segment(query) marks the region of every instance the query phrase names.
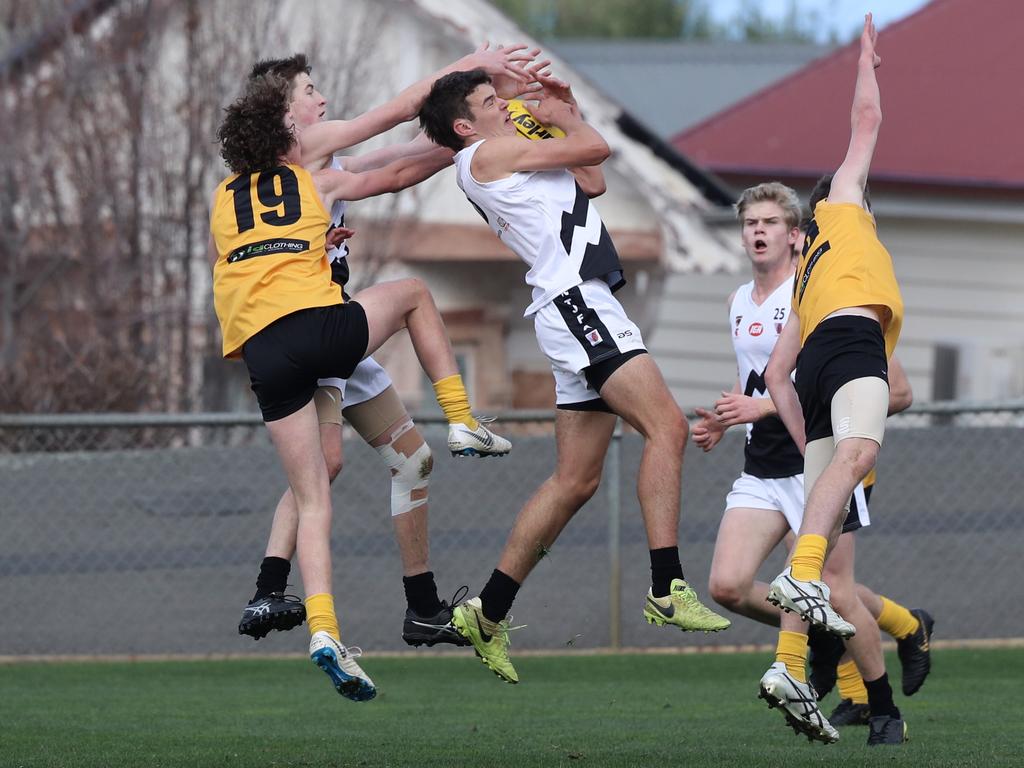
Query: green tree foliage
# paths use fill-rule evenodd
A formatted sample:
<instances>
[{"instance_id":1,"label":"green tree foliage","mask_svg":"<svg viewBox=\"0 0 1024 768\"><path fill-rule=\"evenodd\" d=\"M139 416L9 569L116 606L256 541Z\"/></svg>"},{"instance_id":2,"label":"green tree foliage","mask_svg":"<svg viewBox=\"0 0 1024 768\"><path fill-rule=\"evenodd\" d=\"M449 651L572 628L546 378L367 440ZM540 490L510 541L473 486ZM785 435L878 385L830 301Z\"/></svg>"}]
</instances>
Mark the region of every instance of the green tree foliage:
<instances>
[{"instance_id":1,"label":"green tree foliage","mask_svg":"<svg viewBox=\"0 0 1024 768\"><path fill-rule=\"evenodd\" d=\"M712 22L706 0L599 0L493 0L495 4L535 37L634 38L706 38L712 35Z\"/></svg>"},{"instance_id":2,"label":"green tree foliage","mask_svg":"<svg viewBox=\"0 0 1024 768\"><path fill-rule=\"evenodd\" d=\"M765 14L756 0L744 0L734 15L725 21L716 21L711 14L710 0L491 0L493 4L507 14L537 39L558 38L627 38L713 40L736 39L754 42L810 42L836 38L835 30L823 25L821 14L804 8L798 0L791 0L784 15L778 18Z\"/></svg>"}]
</instances>

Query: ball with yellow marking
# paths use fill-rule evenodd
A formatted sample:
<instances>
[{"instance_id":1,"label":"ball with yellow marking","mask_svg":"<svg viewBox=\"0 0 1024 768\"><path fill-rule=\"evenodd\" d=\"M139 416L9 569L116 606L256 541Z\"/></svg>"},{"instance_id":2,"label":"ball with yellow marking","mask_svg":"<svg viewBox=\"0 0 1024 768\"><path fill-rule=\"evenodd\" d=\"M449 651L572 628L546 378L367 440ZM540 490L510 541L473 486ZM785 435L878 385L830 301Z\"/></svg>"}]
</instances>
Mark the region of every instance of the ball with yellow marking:
<instances>
[{"instance_id":1,"label":"ball with yellow marking","mask_svg":"<svg viewBox=\"0 0 1024 768\"><path fill-rule=\"evenodd\" d=\"M526 138L533 140L538 140L550 138L564 138L566 133L556 126L545 126L534 117L522 100L516 99L508 102L507 110L518 133Z\"/></svg>"}]
</instances>

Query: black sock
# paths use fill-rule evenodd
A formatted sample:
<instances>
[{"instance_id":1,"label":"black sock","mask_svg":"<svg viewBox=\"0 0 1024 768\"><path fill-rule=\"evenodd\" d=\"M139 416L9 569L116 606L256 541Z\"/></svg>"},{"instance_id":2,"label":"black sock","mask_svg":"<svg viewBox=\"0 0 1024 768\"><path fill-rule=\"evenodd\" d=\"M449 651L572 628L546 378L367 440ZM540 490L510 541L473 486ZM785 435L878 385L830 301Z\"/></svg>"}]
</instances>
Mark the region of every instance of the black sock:
<instances>
[{"instance_id":1,"label":"black sock","mask_svg":"<svg viewBox=\"0 0 1024 768\"><path fill-rule=\"evenodd\" d=\"M265 557L262 562L257 580L256 591L253 601L260 599L274 592L284 592L287 585L287 579L290 572L291 564L289 560L276 557Z\"/></svg>"},{"instance_id":2,"label":"black sock","mask_svg":"<svg viewBox=\"0 0 1024 768\"><path fill-rule=\"evenodd\" d=\"M894 703L892 690L886 673L874 681L865 681L869 701L870 713L872 717L887 716L900 719L900 712Z\"/></svg>"},{"instance_id":3,"label":"black sock","mask_svg":"<svg viewBox=\"0 0 1024 768\"><path fill-rule=\"evenodd\" d=\"M403 582L408 608L421 617L435 616L441 609L441 605L438 595L433 572L429 571L409 577L403 577Z\"/></svg>"},{"instance_id":4,"label":"black sock","mask_svg":"<svg viewBox=\"0 0 1024 768\"><path fill-rule=\"evenodd\" d=\"M483 615L491 621L498 622L506 617L521 585L505 573L495 569L480 594Z\"/></svg>"},{"instance_id":5,"label":"black sock","mask_svg":"<svg viewBox=\"0 0 1024 768\"><path fill-rule=\"evenodd\" d=\"M652 578L652 593L654 597L663 597L669 594L672 579L684 579L683 573L679 558L678 547L674 546L650 550L650 555Z\"/></svg>"}]
</instances>

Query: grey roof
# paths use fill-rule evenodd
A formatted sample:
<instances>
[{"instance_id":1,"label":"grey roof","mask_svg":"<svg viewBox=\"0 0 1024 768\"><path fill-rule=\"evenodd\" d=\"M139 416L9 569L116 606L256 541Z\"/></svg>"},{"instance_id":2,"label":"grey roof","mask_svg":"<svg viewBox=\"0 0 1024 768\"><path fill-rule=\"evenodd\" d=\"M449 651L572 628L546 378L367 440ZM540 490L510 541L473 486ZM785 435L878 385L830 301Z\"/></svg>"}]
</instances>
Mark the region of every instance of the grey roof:
<instances>
[{"instance_id":1,"label":"grey roof","mask_svg":"<svg viewBox=\"0 0 1024 768\"><path fill-rule=\"evenodd\" d=\"M834 50L833 45L627 40L573 40L557 39L544 42L594 84L665 140Z\"/></svg>"},{"instance_id":2,"label":"grey roof","mask_svg":"<svg viewBox=\"0 0 1024 768\"><path fill-rule=\"evenodd\" d=\"M722 182L679 155L675 149L632 119L606 90L596 87L556 50L545 51L552 60L555 73L570 80L577 100L589 123L599 130L613 151L606 165L633 182L637 194L655 212L661 231L665 264L674 271L710 271L737 267L739 259L735 246L728 244L704 220L707 212L731 198ZM415 12L436 29L442 30L465 43L483 40L519 41L532 45L533 41L507 17L484 0L404 0L406 12Z\"/></svg>"}]
</instances>

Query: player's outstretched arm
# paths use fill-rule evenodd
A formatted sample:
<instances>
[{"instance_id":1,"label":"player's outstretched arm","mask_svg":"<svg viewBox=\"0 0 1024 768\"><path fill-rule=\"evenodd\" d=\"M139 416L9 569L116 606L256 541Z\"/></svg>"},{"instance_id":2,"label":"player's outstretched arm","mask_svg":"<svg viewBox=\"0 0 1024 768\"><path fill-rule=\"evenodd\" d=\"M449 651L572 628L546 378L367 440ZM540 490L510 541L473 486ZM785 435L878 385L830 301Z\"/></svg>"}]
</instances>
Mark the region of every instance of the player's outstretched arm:
<instances>
[{"instance_id":1,"label":"player's outstretched arm","mask_svg":"<svg viewBox=\"0 0 1024 768\"><path fill-rule=\"evenodd\" d=\"M776 343L768 362L765 373L765 380L769 394L779 417L783 422L802 454L805 444L805 435L803 414L791 375L796 366L797 357L800 350L800 325L798 316L794 313L790 313L790 317Z\"/></svg>"},{"instance_id":2,"label":"player's outstretched arm","mask_svg":"<svg viewBox=\"0 0 1024 768\"><path fill-rule=\"evenodd\" d=\"M421 182L452 163L452 150L436 146L431 150L399 159L383 167L360 173L325 169L313 175L325 206L329 206L336 200L355 201L386 193L396 192Z\"/></svg>"},{"instance_id":3,"label":"player's outstretched arm","mask_svg":"<svg viewBox=\"0 0 1024 768\"><path fill-rule=\"evenodd\" d=\"M882 118L879 89L874 70L880 66L881 60L875 50L878 35L870 13L865 16L864 28L860 40L860 54L857 67L857 78L851 114L851 137L846 156L833 178L828 198L829 202L863 205L865 188Z\"/></svg>"},{"instance_id":4,"label":"player's outstretched arm","mask_svg":"<svg viewBox=\"0 0 1024 768\"><path fill-rule=\"evenodd\" d=\"M416 117L435 80L451 72L481 68L491 76L499 73L510 78L525 81L530 77L517 64L531 60L533 56L522 43L493 51L486 42L474 52L410 86L393 99L351 120L335 120L314 124L302 132L302 165L321 167L330 156Z\"/></svg>"},{"instance_id":5,"label":"player's outstretched arm","mask_svg":"<svg viewBox=\"0 0 1024 768\"><path fill-rule=\"evenodd\" d=\"M413 140L388 145L360 155L348 156L343 158L344 169L356 173L361 173L385 166L398 160L434 150L437 146L421 131Z\"/></svg>"}]
</instances>

